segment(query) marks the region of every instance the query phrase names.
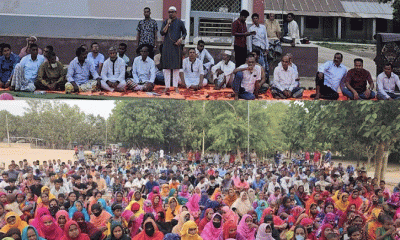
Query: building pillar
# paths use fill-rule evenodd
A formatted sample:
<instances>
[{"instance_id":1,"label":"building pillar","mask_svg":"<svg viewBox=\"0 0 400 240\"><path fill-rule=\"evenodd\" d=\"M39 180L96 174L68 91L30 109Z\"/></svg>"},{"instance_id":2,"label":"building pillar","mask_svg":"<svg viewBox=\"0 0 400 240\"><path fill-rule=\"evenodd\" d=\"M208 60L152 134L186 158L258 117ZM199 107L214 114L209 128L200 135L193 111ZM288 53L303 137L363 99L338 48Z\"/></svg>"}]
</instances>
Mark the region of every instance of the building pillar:
<instances>
[{"instance_id":1,"label":"building pillar","mask_svg":"<svg viewBox=\"0 0 400 240\"><path fill-rule=\"evenodd\" d=\"M372 19L373 22L372 23L372 38L370 39L374 39L374 37L376 34L376 18Z\"/></svg>"},{"instance_id":2,"label":"building pillar","mask_svg":"<svg viewBox=\"0 0 400 240\"><path fill-rule=\"evenodd\" d=\"M300 33L300 37L303 37L304 36L305 22L305 17L303 16L301 16L301 20Z\"/></svg>"},{"instance_id":3,"label":"building pillar","mask_svg":"<svg viewBox=\"0 0 400 240\"><path fill-rule=\"evenodd\" d=\"M253 0L253 13L258 13L259 15L259 21L260 23L264 23L264 17L265 1L263 0Z\"/></svg>"},{"instance_id":4,"label":"building pillar","mask_svg":"<svg viewBox=\"0 0 400 240\"><path fill-rule=\"evenodd\" d=\"M248 10L249 8L249 0L241 0L241 10Z\"/></svg>"},{"instance_id":5,"label":"building pillar","mask_svg":"<svg viewBox=\"0 0 400 240\"><path fill-rule=\"evenodd\" d=\"M187 35L185 41L185 42L187 45L190 41L190 28L191 6L191 0L187 0L185 6L186 4L185 13L185 17L184 21L186 30L187 31Z\"/></svg>"},{"instance_id":6,"label":"building pillar","mask_svg":"<svg viewBox=\"0 0 400 240\"><path fill-rule=\"evenodd\" d=\"M168 11L169 7L173 6L176 7L177 11L177 17L180 18L181 18L182 14L182 0L163 0L163 19L168 19L169 17ZM187 0L189 1L191 0Z\"/></svg>"},{"instance_id":7,"label":"building pillar","mask_svg":"<svg viewBox=\"0 0 400 240\"><path fill-rule=\"evenodd\" d=\"M341 39L342 35L342 19L340 16L338 19L338 26L337 24L338 32L337 30L338 34L338 39Z\"/></svg>"}]
</instances>

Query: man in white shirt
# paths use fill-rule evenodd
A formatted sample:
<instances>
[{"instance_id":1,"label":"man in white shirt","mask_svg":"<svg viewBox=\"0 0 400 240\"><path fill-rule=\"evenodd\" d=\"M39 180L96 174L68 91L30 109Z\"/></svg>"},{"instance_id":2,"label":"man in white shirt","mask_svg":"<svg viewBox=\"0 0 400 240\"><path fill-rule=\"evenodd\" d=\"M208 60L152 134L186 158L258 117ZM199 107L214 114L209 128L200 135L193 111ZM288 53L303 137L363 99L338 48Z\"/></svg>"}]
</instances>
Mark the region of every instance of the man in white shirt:
<instances>
[{"instance_id":1,"label":"man in white shirt","mask_svg":"<svg viewBox=\"0 0 400 240\"><path fill-rule=\"evenodd\" d=\"M400 95L397 95L394 93L396 84L399 89L400 89L400 81L398 75L392 72L392 65L389 63L384 65L384 72L378 75L377 80L377 89L378 93L377 95L379 100L389 100L396 99L396 100L400 99Z\"/></svg>"},{"instance_id":2,"label":"man in white shirt","mask_svg":"<svg viewBox=\"0 0 400 240\"><path fill-rule=\"evenodd\" d=\"M197 45L196 52L197 58L199 58L203 65L204 71L204 75L206 76L210 70L211 68L215 63L213 58L206 48L205 47L205 43L203 40L199 40ZM205 63L204 61L206 58L208 62Z\"/></svg>"},{"instance_id":3,"label":"man in white shirt","mask_svg":"<svg viewBox=\"0 0 400 240\"><path fill-rule=\"evenodd\" d=\"M300 43L300 37L299 28L297 23L294 19L294 17L295 17L293 13L289 13L287 16L287 34L282 38L283 42L288 43L290 43L292 47L295 47L296 43Z\"/></svg>"},{"instance_id":4,"label":"man in white shirt","mask_svg":"<svg viewBox=\"0 0 400 240\"><path fill-rule=\"evenodd\" d=\"M121 92L125 90L126 83L125 80L125 63L123 59L117 56L117 50L115 47L111 47L108 52L110 57L104 62L101 73L101 86L104 90L112 92L115 91Z\"/></svg>"},{"instance_id":5,"label":"man in white shirt","mask_svg":"<svg viewBox=\"0 0 400 240\"><path fill-rule=\"evenodd\" d=\"M202 61L200 59L196 58L196 51L194 48L190 48L192 49L189 49L188 57L183 60L183 67L180 71L180 75L181 83L185 84L187 88L189 88L195 90L202 89L200 88L207 85L207 80L204 79L204 70Z\"/></svg>"},{"instance_id":6,"label":"man in white shirt","mask_svg":"<svg viewBox=\"0 0 400 240\"><path fill-rule=\"evenodd\" d=\"M347 68L342 64L343 56L341 53L335 53L333 61L329 61L319 67L316 79L316 94L311 95L312 98L319 99L319 98L331 100L337 100L339 97L338 91L339 87L344 88L344 82L342 81L345 76L347 72Z\"/></svg>"},{"instance_id":7,"label":"man in white shirt","mask_svg":"<svg viewBox=\"0 0 400 240\"><path fill-rule=\"evenodd\" d=\"M154 87L154 83L156 75L156 69L154 61L149 57L149 50L147 46L143 46L140 50L141 56L135 57L132 67L132 73L133 79L127 79L127 83L128 89L139 91L143 91L148 92L152 91Z\"/></svg>"},{"instance_id":8,"label":"man in white shirt","mask_svg":"<svg viewBox=\"0 0 400 240\"><path fill-rule=\"evenodd\" d=\"M301 98L304 90L298 87L297 86L296 78L297 76L293 68L289 66L289 56L284 56L281 61L281 66L277 66L274 71L274 78L273 87L271 88L271 92L274 98L286 99L289 98Z\"/></svg>"},{"instance_id":9,"label":"man in white shirt","mask_svg":"<svg viewBox=\"0 0 400 240\"><path fill-rule=\"evenodd\" d=\"M252 14L252 18L253 24L249 29L250 32L255 32L255 35L253 35L249 36L249 41L247 41L249 53L256 49L260 50L259 63L265 70L268 77L269 75L269 67L267 59L267 57L269 49L269 42L267 34L267 31L265 26L261 24L259 24L259 16L257 13L253 13L255 14Z\"/></svg>"},{"instance_id":10,"label":"man in white shirt","mask_svg":"<svg viewBox=\"0 0 400 240\"><path fill-rule=\"evenodd\" d=\"M246 64L243 64L233 71L233 73L235 76L233 83L233 88L235 95L235 100L238 100L239 98L247 100L254 100L258 94L259 85L259 81L261 81L261 67L258 65L256 65L256 60L253 54L249 54L246 59Z\"/></svg>"},{"instance_id":11,"label":"man in white shirt","mask_svg":"<svg viewBox=\"0 0 400 240\"><path fill-rule=\"evenodd\" d=\"M233 74L232 73L235 69L235 64L231 61L230 60L232 55L231 51L226 50L223 54L223 60L222 60L216 65L211 68L211 71L213 75L213 81L215 85L215 89L218 90L222 88L228 87L232 85L233 78Z\"/></svg>"}]
</instances>

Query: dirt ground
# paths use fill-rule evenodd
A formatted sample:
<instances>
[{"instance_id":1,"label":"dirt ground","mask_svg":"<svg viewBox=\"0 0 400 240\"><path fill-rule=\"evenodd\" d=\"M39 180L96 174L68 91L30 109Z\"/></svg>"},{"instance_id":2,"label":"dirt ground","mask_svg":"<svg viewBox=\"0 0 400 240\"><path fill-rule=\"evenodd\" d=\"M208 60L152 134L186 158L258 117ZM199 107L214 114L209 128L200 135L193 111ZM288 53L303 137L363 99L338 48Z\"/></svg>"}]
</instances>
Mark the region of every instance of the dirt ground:
<instances>
[{"instance_id":1,"label":"dirt ground","mask_svg":"<svg viewBox=\"0 0 400 240\"><path fill-rule=\"evenodd\" d=\"M39 160L40 162L45 161L56 159L61 159L61 161L73 160L74 150L64 150L42 149L33 149L26 147L8 147L0 145L0 163L8 166L11 162L11 160L15 160L17 163L23 159L27 159L31 163L36 160ZM388 185L393 187L399 183L400 179L400 165L389 164L386 174L385 178ZM334 160L336 167L339 162L341 162L345 168L351 164L356 167L356 161L335 161ZM374 177L374 171L373 167L368 167L368 176Z\"/></svg>"}]
</instances>

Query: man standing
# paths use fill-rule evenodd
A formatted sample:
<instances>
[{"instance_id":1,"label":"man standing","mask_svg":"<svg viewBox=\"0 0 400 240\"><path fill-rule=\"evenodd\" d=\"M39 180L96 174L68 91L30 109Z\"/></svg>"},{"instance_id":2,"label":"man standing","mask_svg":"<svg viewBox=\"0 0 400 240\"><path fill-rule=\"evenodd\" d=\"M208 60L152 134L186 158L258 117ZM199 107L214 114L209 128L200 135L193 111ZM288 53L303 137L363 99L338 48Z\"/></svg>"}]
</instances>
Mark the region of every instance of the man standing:
<instances>
[{"instance_id":1,"label":"man standing","mask_svg":"<svg viewBox=\"0 0 400 240\"><path fill-rule=\"evenodd\" d=\"M190 48L192 49L189 49L189 56L183 60L183 68L180 73L180 78L183 84L185 84L187 88L193 89L194 90L198 90L202 87L207 85L207 80L204 80L204 70L202 62L200 59L196 58L196 52L194 48Z\"/></svg>"},{"instance_id":2,"label":"man standing","mask_svg":"<svg viewBox=\"0 0 400 240\"><path fill-rule=\"evenodd\" d=\"M197 45L196 52L197 56L200 60L203 65L204 69L204 76L207 76L208 72L209 72L211 67L215 64L213 57L211 55L205 47L205 43L203 40L199 40ZM208 62L206 63L204 63L204 61L206 58Z\"/></svg>"},{"instance_id":3,"label":"man standing","mask_svg":"<svg viewBox=\"0 0 400 240\"><path fill-rule=\"evenodd\" d=\"M282 31L279 22L275 19L275 15L274 13L270 13L268 19L265 21L265 25L267 30L267 35L269 39L270 48L273 52L269 54L274 58L278 55L282 55L282 49L280 40L281 38L281 33Z\"/></svg>"},{"instance_id":4,"label":"man standing","mask_svg":"<svg viewBox=\"0 0 400 240\"><path fill-rule=\"evenodd\" d=\"M143 46L140 50L141 56L135 57L132 67L132 73L133 79L128 79L127 82L128 89L139 91L143 91L147 92L152 91L154 87L154 83L156 76L155 64L153 60L149 56L149 49L147 46Z\"/></svg>"},{"instance_id":5,"label":"man standing","mask_svg":"<svg viewBox=\"0 0 400 240\"><path fill-rule=\"evenodd\" d=\"M50 90L54 91L55 90L64 90L66 81L66 74L64 70L64 67L61 62L57 61L56 58L56 54L53 52L49 52L48 55L48 61L44 62L40 67L39 69L37 81L36 81L35 85L37 89Z\"/></svg>"},{"instance_id":6,"label":"man standing","mask_svg":"<svg viewBox=\"0 0 400 240\"><path fill-rule=\"evenodd\" d=\"M87 59L88 54L85 48L79 47L76 51L76 55L77 57L73 59L70 63L68 68L67 79L68 82L65 85L65 89L66 93L77 92L83 91L82 92L94 90L100 87L101 83L100 82L101 78L95 69L93 62ZM91 73L95 80L89 80L89 76Z\"/></svg>"},{"instance_id":7,"label":"man standing","mask_svg":"<svg viewBox=\"0 0 400 240\"><path fill-rule=\"evenodd\" d=\"M112 92L115 91L121 92L125 90L126 83L125 80L125 61L121 58L117 56L117 50L115 47L111 47L108 52L109 53L109 57L104 63L101 73L101 86L104 90Z\"/></svg>"},{"instance_id":8,"label":"man standing","mask_svg":"<svg viewBox=\"0 0 400 240\"><path fill-rule=\"evenodd\" d=\"M211 68L211 70L213 77L213 81L215 85L215 89L218 90L222 88L228 87L232 85L233 77L232 71L233 72L235 68L235 64L231 61L230 61L232 53L231 51L225 50L223 54L222 60L216 65Z\"/></svg>"},{"instance_id":9,"label":"man standing","mask_svg":"<svg viewBox=\"0 0 400 240\"><path fill-rule=\"evenodd\" d=\"M182 42L185 40L187 33L184 23L179 19L177 17L176 7L172 6L168 9L169 18L163 22L161 33L164 38L163 46L162 51L162 66L165 79L165 87L164 92L167 92L169 90L172 77L173 86L178 94L179 92L178 88L179 76L179 71L182 67L182 50L183 52Z\"/></svg>"},{"instance_id":10,"label":"man standing","mask_svg":"<svg viewBox=\"0 0 400 240\"><path fill-rule=\"evenodd\" d=\"M297 23L294 19L294 17L295 17L293 13L289 13L287 16L287 33L285 30L285 35L282 39L282 41L286 43L290 43L292 47L295 47L296 43L296 39L298 43L300 38L299 28Z\"/></svg>"},{"instance_id":11,"label":"man standing","mask_svg":"<svg viewBox=\"0 0 400 240\"><path fill-rule=\"evenodd\" d=\"M359 58L354 60L354 68L348 71L344 78L344 82L346 87L342 91L344 95L348 97L352 100L365 99L363 100L371 99L375 98L375 92L373 91L374 85L371 75L368 71L363 68L363 60ZM369 84L369 88L367 88L367 83Z\"/></svg>"},{"instance_id":12,"label":"man standing","mask_svg":"<svg viewBox=\"0 0 400 240\"><path fill-rule=\"evenodd\" d=\"M11 82L12 76L13 73L16 66L20 61L20 60L19 56L11 52L11 46L8 44L3 44L1 50L2 55L0 58L0 88L8 88Z\"/></svg>"},{"instance_id":13,"label":"man standing","mask_svg":"<svg viewBox=\"0 0 400 240\"><path fill-rule=\"evenodd\" d=\"M319 99L319 98L333 100L337 100L339 97L338 90L341 83L343 79L347 72L347 68L341 64L344 56L340 53L335 53L333 61L329 61L319 67L316 79L316 94L311 95L312 98Z\"/></svg>"},{"instance_id":14,"label":"man standing","mask_svg":"<svg viewBox=\"0 0 400 240\"><path fill-rule=\"evenodd\" d=\"M101 74L102 69L104 61L104 55L99 52L99 45L97 42L93 42L91 45L92 52L89 52L87 56L88 59L92 60L95 66L95 69L98 74Z\"/></svg>"},{"instance_id":15,"label":"man standing","mask_svg":"<svg viewBox=\"0 0 400 240\"><path fill-rule=\"evenodd\" d=\"M277 66L274 71L274 79L273 86L271 90L272 95L276 98L284 99L291 98L301 98L304 90L298 87L296 81L297 75L292 67L289 67L290 62L288 56L284 56L281 61L281 66Z\"/></svg>"},{"instance_id":16,"label":"man standing","mask_svg":"<svg viewBox=\"0 0 400 240\"><path fill-rule=\"evenodd\" d=\"M234 43L235 59L236 67L238 67L244 64L245 64L246 60L247 52L246 41L246 37L255 34L255 32L247 32L246 20L250 13L246 10L242 10L240 13L240 17L235 21L232 24L232 36L235 36Z\"/></svg>"},{"instance_id":17,"label":"man standing","mask_svg":"<svg viewBox=\"0 0 400 240\"><path fill-rule=\"evenodd\" d=\"M249 55L246 60L246 64L241 65L241 66L233 71L233 74L235 74L235 78L233 82L233 88L235 95L235 100L238 100L239 98L247 100L254 100L258 94L259 82L261 79L261 67L258 65L256 65L256 60L254 55Z\"/></svg>"},{"instance_id":18,"label":"man standing","mask_svg":"<svg viewBox=\"0 0 400 240\"><path fill-rule=\"evenodd\" d=\"M378 75L377 80L377 88L378 94L377 92L378 99L383 100L387 100L400 99L400 96L394 93L396 84L399 89L400 89L400 81L398 75L392 72L392 66L390 63L386 63L384 67L384 72Z\"/></svg>"},{"instance_id":19,"label":"man standing","mask_svg":"<svg viewBox=\"0 0 400 240\"><path fill-rule=\"evenodd\" d=\"M156 21L150 17L151 13L151 9L149 7L145 7L147 8L144 8L144 15L145 19L140 21L137 27L137 32L138 46L139 48L145 45L148 46L149 50L149 56L152 60L154 57L154 52L156 49L156 44L158 27Z\"/></svg>"},{"instance_id":20,"label":"man standing","mask_svg":"<svg viewBox=\"0 0 400 240\"><path fill-rule=\"evenodd\" d=\"M253 13L255 14L252 14L252 18L253 24L249 29L250 32L255 32L255 35L250 36L250 40L248 44L248 48L249 52L252 52L252 50L259 50L260 54L259 59L259 63L265 70L265 72L268 79L269 75L269 65L267 59L268 51L269 47L269 43L267 35L267 31L265 26L259 24L259 16L257 13Z\"/></svg>"},{"instance_id":21,"label":"man standing","mask_svg":"<svg viewBox=\"0 0 400 240\"><path fill-rule=\"evenodd\" d=\"M26 91L31 92L35 91L35 83L39 69L40 65L44 62L44 58L42 55L38 55L38 46L35 44L30 44L30 54L23 57L20 63L16 65L13 76L11 86L16 91Z\"/></svg>"}]
</instances>

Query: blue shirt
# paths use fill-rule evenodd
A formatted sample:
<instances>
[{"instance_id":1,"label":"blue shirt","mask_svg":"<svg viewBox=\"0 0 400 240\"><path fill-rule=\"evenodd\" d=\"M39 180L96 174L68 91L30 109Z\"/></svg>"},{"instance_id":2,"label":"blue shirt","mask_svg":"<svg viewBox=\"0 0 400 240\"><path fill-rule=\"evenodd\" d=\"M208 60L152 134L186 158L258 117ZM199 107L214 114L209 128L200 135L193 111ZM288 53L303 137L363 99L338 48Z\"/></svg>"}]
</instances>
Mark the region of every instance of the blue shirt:
<instances>
[{"instance_id":1,"label":"blue shirt","mask_svg":"<svg viewBox=\"0 0 400 240\"><path fill-rule=\"evenodd\" d=\"M254 181L251 187L256 190L258 189L262 190L263 187L265 183L261 178L260 180L257 184L257 181Z\"/></svg>"},{"instance_id":2,"label":"blue shirt","mask_svg":"<svg viewBox=\"0 0 400 240\"><path fill-rule=\"evenodd\" d=\"M152 192L154 186L159 186L158 182L154 181L152 182L148 181L145 186L147 187L145 188L149 191L147 192Z\"/></svg>"},{"instance_id":3,"label":"blue shirt","mask_svg":"<svg viewBox=\"0 0 400 240\"><path fill-rule=\"evenodd\" d=\"M340 86L342 87L343 83L342 80L346 74L347 72L347 68L343 65L341 64L337 67L333 61L328 61L319 67L318 72L320 72L324 74L324 84L332 89L337 92Z\"/></svg>"},{"instance_id":4,"label":"blue shirt","mask_svg":"<svg viewBox=\"0 0 400 240\"><path fill-rule=\"evenodd\" d=\"M38 72L40 66L44 61L44 56L42 55L38 55L36 59L36 60L33 61L31 57L31 54L28 55L22 58L20 64L24 69L24 75L25 79L30 81L31 82L35 82Z\"/></svg>"},{"instance_id":5,"label":"blue shirt","mask_svg":"<svg viewBox=\"0 0 400 240\"><path fill-rule=\"evenodd\" d=\"M6 57L5 56L1 56L0 59L0 81L4 83L6 83L10 77L12 75L15 68L16 64L20 62L20 60L19 56L13 53L12 52L9 59L4 58Z\"/></svg>"},{"instance_id":6,"label":"blue shirt","mask_svg":"<svg viewBox=\"0 0 400 240\"><path fill-rule=\"evenodd\" d=\"M77 57L75 57L70 63L68 69L67 78L68 82L74 82L78 85L84 84L88 82L89 80L90 73L91 73L94 79L99 78L99 76L94 66L92 61L86 59L82 66L81 64L80 64Z\"/></svg>"},{"instance_id":7,"label":"blue shirt","mask_svg":"<svg viewBox=\"0 0 400 240\"><path fill-rule=\"evenodd\" d=\"M95 66L95 69L98 73L99 71L99 65L100 63L103 64L105 60L104 60L105 58L103 54L99 53L98 54L96 58L93 57L93 53L91 52L89 52L87 56L88 59L92 60Z\"/></svg>"}]
</instances>

